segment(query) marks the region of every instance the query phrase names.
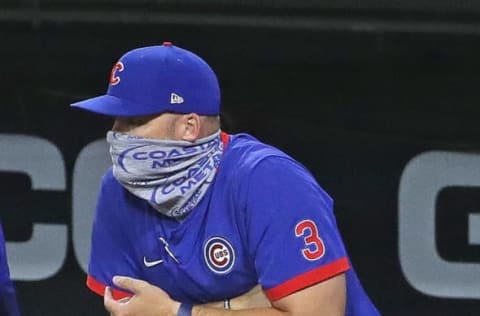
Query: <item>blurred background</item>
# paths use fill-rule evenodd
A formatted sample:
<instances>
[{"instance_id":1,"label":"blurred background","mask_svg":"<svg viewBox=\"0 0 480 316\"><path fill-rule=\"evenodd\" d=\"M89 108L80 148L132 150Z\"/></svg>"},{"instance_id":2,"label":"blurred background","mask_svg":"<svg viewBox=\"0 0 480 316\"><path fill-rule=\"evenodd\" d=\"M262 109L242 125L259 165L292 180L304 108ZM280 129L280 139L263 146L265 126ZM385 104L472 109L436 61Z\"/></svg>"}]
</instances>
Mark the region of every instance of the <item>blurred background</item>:
<instances>
[{"instance_id":1,"label":"blurred background","mask_svg":"<svg viewBox=\"0 0 480 316\"><path fill-rule=\"evenodd\" d=\"M133 48L170 42L198 53L216 70L222 89L224 128L230 132L248 132L280 148L307 166L336 202L336 217L354 266L367 292L384 315L478 315L480 311L480 113L479 101L480 1L414 0L392 1L316 0L202 0L0 0L0 218L4 225L9 263L23 315L105 315L101 299L85 287L91 221L100 177L109 164L104 138L112 120L69 108L70 102L105 93L111 67L122 54Z\"/></svg>"}]
</instances>

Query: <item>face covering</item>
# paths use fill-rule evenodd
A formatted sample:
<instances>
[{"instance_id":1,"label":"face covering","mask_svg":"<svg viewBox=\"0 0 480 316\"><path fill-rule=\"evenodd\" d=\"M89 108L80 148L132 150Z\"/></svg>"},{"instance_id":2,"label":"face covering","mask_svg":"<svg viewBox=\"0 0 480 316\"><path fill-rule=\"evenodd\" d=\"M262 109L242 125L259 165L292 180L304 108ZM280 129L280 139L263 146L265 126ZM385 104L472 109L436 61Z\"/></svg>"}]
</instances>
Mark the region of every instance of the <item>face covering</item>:
<instances>
[{"instance_id":1,"label":"face covering","mask_svg":"<svg viewBox=\"0 0 480 316\"><path fill-rule=\"evenodd\" d=\"M110 145L110 153L113 164L113 175L127 190L136 196L149 202L156 210L167 216L177 218L185 217L200 201L207 191L215 176L223 150L223 144L221 140L220 129L217 133L198 140L192 143L187 141L162 140L139 137L117 132L109 131L107 135L107 141Z\"/></svg>"}]
</instances>

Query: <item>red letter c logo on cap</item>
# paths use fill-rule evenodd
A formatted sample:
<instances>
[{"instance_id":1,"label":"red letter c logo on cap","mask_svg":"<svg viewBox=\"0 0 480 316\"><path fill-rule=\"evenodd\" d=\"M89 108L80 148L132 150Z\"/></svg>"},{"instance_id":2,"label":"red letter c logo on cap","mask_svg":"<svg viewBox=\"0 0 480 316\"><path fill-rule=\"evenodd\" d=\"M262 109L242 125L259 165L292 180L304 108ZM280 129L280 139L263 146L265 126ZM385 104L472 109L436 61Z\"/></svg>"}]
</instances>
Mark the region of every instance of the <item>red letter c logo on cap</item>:
<instances>
[{"instance_id":1,"label":"red letter c logo on cap","mask_svg":"<svg viewBox=\"0 0 480 316\"><path fill-rule=\"evenodd\" d=\"M121 72L124 70L124 66L122 62L118 61L113 67L111 71L110 80L110 84L113 85L117 85L121 80L121 78L115 74L117 74L117 72Z\"/></svg>"}]
</instances>

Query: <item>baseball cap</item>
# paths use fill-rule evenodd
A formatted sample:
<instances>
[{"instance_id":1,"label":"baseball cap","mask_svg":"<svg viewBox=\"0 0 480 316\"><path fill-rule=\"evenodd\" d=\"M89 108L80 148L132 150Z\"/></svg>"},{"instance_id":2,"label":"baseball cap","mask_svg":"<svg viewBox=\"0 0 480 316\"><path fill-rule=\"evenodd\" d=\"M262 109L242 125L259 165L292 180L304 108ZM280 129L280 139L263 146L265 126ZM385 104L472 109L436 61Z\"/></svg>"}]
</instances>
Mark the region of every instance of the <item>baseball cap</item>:
<instances>
[{"instance_id":1,"label":"baseball cap","mask_svg":"<svg viewBox=\"0 0 480 316\"><path fill-rule=\"evenodd\" d=\"M112 116L141 116L166 112L181 113L196 113L202 115L218 115L220 111L220 89L216 75L209 65L199 56L185 49L175 46L170 42L164 42L163 45L144 47L132 50L124 54L113 67L110 76L107 94L71 104L71 106L80 108L97 113Z\"/></svg>"}]
</instances>

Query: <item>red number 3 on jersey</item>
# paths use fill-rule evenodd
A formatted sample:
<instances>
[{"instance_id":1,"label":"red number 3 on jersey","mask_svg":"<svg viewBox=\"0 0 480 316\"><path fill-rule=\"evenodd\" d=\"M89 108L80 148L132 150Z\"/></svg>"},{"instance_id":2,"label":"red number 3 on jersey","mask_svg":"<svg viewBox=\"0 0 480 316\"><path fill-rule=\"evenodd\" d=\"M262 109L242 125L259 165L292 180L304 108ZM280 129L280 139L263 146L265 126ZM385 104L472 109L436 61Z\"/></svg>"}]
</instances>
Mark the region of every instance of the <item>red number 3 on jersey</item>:
<instances>
[{"instance_id":1,"label":"red number 3 on jersey","mask_svg":"<svg viewBox=\"0 0 480 316\"><path fill-rule=\"evenodd\" d=\"M320 259L325 253L325 249L324 244L318 233L317 225L311 220L303 220L296 225L295 230L295 235L298 237L303 237L305 244L305 248L301 250L303 255L307 260L311 261Z\"/></svg>"}]
</instances>

